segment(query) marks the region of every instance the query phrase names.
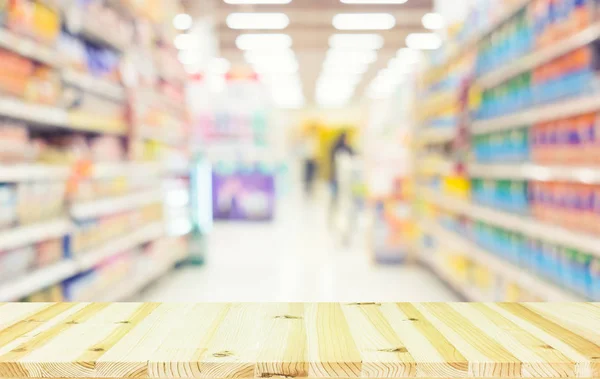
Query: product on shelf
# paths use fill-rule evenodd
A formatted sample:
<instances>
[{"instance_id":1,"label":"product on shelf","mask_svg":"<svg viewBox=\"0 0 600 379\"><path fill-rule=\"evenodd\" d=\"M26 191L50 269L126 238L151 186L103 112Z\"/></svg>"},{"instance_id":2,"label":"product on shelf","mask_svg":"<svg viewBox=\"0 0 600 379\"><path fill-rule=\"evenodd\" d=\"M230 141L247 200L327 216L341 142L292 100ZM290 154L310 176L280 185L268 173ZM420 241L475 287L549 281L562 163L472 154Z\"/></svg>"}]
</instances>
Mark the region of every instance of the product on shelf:
<instances>
[{"instance_id":1,"label":"product on shelf","mask_svg":"<svg viewBox=\"0 0 600 379\"><path fill-rule=\"evenodd\" d=\"M442 212L439 217L441 225L446 229L458 234L480 246L487 253L494 254L500 258L561 287L566 288L580 295L590 299L598 300L600 282L598 273L600 258L579 250L562 246L526 236L518 231L509 230L479 221L462 218L450 213Z\"/></svg>"},{"instance_id":2,"label":"product on shelf","mask_svg":"<svg viewBox=\"0 0 600 379\"><path fill-rule=\"evenodd\" d=\"M529 133L527 128L519 128L512 130L473 136L472 147L474 152L476 161L482 163L511 162L528 162L530 155L530 149L533 149L533 146L530 147Z\"/></svg>"},{"instance_id":3,"label":"product on shelf","mask_svg":"<svg viewBox=\"0 0 600 379\"><path fill-rule=\"evenodd\" d=\"M60 32L61 23L58 11L40 1L32 0L12 0L8 2L6 18L6 24L10 30L21 35L26 36L46 44L53 44L56 40Z\"/></svg>"},{"instance_id":4,"label":"product on shelf","mask_svg":"<svg viewBox=\"0 0 600 379\"><path fill-rule=\"evenodd\" d=\"M65 300L63 294L63 290L61 285L55 285L30 295L22 301L31 302L38 302L42 303L49 302L62 302Z\"/></svg>"},{"instance_id":5,"label":"product on shelf","mask_svg":"<svg viewBox=\"0 0 600 379\"><path fill-rule=\"evenodd\" d=\"M476 202L483 205L506 210L512 212L522 214L529 214L529 209L528 186L526 181L496 180L472 179L471 183L472 193L472 199Z\"/></svg>"},{"instance_id":6,"label":"product on shelf","mask_svg":"<svg viewBox=\"0 0 600 379\"><path fill-rule=\"evenodd\" d=\"M0 284L6 282L13 280L26 274L34 270L43 268L58 262L63 258L63 247L61 239L52 239L32 245L6 251L0 251Z\"/></svg>"}]
</instances>

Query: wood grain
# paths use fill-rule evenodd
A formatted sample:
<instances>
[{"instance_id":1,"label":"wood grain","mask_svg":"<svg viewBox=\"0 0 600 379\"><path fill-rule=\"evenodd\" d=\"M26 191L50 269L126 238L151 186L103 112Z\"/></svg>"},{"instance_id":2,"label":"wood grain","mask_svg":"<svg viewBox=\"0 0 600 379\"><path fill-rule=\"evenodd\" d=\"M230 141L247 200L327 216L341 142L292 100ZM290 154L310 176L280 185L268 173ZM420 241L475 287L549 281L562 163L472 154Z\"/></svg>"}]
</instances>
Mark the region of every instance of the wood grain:
<instances>
[{"instance_id":1,"label":"wood grain","mask_svg":"<svg viewBox=\"0 0 600 379\"><path fill-rule=\"evenodd\" d=\"M0 303L0 378L215 378L417 378L600 378L600 305L591 303L520 304L414 303L272 303L258 304L96 303L26 304Z\"/></svg>"}]
</instances>

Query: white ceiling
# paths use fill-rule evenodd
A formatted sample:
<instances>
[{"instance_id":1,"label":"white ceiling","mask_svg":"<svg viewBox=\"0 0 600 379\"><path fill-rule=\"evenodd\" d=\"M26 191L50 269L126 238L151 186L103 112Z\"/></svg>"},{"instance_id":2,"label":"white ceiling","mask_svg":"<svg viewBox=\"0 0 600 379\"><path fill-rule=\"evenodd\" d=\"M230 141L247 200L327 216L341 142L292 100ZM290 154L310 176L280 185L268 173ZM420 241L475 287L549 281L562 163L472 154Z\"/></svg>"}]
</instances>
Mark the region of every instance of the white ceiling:
<instances>
[{"instance_id":1,"label":"white ceiling","mask_svg":"<svg viewBox=\"0 0 600 379\"><path fill-rule=\"evenodd\" d=\"M379 51L377 60L364 75L355 92L355 98L363 95L366 87L375 76L379 70L387 66L388 62L400 48L405 47L405 38L411 32L426 32L421 23L422 16L433 10L433 0L409 0L403 4L380 5L370 4L344 4L339 0L292 0L290 4L278 5L230 5L221 0L185 0L184 3L188 12L194 17L211 15L215 23L221 56L226 58L233 64L244 63L243 54L235 45L235 40L240 34L252 32L269 33L287 33L293 38L293 49L297 56L304 95L309 106L313 102L316 82L327 50L329 37L336 33L376 33L384 37L384 46ZM281 31L255 30L232 30L225 24L226 17L232 12L281 12L287 14L290 20L289 26ZM391 13L396 18L396 25L392 30L378 31L338 31L332 25L332 17L339 13L381 13Z\"/></svg>"}]
</instances>

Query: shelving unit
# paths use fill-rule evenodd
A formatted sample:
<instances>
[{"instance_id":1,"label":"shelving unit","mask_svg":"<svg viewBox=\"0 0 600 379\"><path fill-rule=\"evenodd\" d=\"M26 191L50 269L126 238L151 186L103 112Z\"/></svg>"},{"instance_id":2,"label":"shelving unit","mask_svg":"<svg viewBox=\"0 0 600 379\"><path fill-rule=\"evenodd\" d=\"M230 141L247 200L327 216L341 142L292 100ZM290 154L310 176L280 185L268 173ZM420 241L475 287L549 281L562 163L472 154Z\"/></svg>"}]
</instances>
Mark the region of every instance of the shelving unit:
<instances>
[{"instance_id":1,"label":"shelving unit","mask_svg":"<svg viewBox=\"0 0 600 379\"><path fill-rule=\"evenodd\" d=\"M528 163L498 164L481 164L473 163L468 166L468 173L473 177L489 179L502 179L525 180L548 181L556 181L573 182L589 184L600 184L600 168L584 167L550 166L532 164Z\"/></svg>"},{"instance_id":2,"label":"shelving unit","mask_svg":"<svg viewBox=\"0 0 600 379\"><path fill-rule=\"evenodd\" d=\"M489 267L504 279L517 283L535 294L546 301L555 301L582 302L588 300L573 294L556 285L542 279L482 249L475 245L470 241L453 232L446 230L435 222L430 221L422 224L422 227L429 231L439 239L450 247L466 254L474 260L487 267Z\"/></svg>"},{"instance_id":3,"label":"shelving unit","mask_svg":"<svg viewBox=\"0 0 600 379\"><path fill-rule=\"evenodd\" d=\"M0 230L0 251L13 249L22 246L27 245L54 238L59 238L67 234L71 230L72 226L71 222L66 218L59 218L61 219L50 220L45 222L41 222L31 225L22 226L6 230Z\"/></svg>"},{"instance_id":4,"label":"shelving unit","mask_svg":"<svg viewBox=\"0 0 600 379\"><path fill-rule=\"evenodd\" d=\"M453 117L461 121L460 130L465 129L472 137L473 147L457 135L458 129L436 130L423 121L415 133L419 168L417 195L423 202L424 215L429 204L439 211L445 222L454 223L468 228L477 222L483 230L475 229L474 233L490 233L491 244L498 243L497 250L502 252L502 236L525 238L526 243L543 244L539 254L549 254L552 248L564 249L573 254L570 259L588 263L586 274L593 278L593 268L600 258L600 236L536 219L527 208L519 214L470 202L479 192L472 193L471 187L491 195L505 188L501 186L539 184L541 191L551 191L555 182L565 191L573 184L586 191L596 191L591 186L600 185L600 166L594 167L592 163L578 164L569 158L558 164L543 164L530 142L534 137L527 127L543 133L546 123L596 113L600 110L600 102L596 86L582 86L562 92L557 90L556 96L537 96L536 87L535 75L560 64L560 59L600 40L600 23L595 19L587 26L565 28L560 36L541 44L536 34L530 42L523 33L530 32L530 19L521 19L522 11L532 4L532 0L521 0L512 3L488 26L448 54L448 59L441 65L424 74L425 92L420 103L428 104L446 96L445 83L462 83L469 91L455 94L457 108L443 109L433 116L443 121ZM464 237L443 228L437 220L421 216L428 221L420 223L423 232L449 251L459 250L473 262L474 272L480 268L486 268L498 276L518 285L526 294L548 301L584 301L583 297L562 288L562 284L571 279L555 278L557 285L519 267L503 256L489 252ZM432 261L431 251L424 251L423 260L456 289L471 300L487 298L476 291L468 294L452 278L444 263ZM510 138L529 144L531 161L499 151ZM485 117L486 112L475 112L480 100L501 116ZM550 74L555 86L572 84L559 82L559 71ZM578 284L568 283L581 294L593 292ZM484 54L515 55L509 60ZM484 66L500 61L504 63L486 71ZM581 70L587 75L589 61L584 61ZM469 63L467 72L461 71L463 60ZM501 112L493 106L519 110ZM448 166L460 166L466 170L447 170ZM497 38L485 39L503 28ZM544 273L536 263L532 272ZM563 265L576 266L572 261L567 261ZM429 88L442 88L431 94ZM493 10L486 8L484 13L492 14ZM490 157L486 155L486 148L490 149ZM489 5L500 7L500 2ZM515 93L509 92L513 84ZM533 98L516 98L521 95ZM503 27L509 21L512 26ZM456 144L448 145L454 139ZM435 156L438 163L432 163Z\"/></svg>"},{"instance_id":5,"label":"shelving unit","mask_svg":"<svg viewBox=\"0 0 600 379\"><path fill-rule=\"evenodd\" d=\"M169 54L164 42L171 38L156 18L152 18L137 4L124 5L121 1L99 2L98 7L90 6L90 2L46 2L40 0L57 12L53 17L57 34L62 28L63 38L87 53L77 57L57 42L44 45L33 38L23 37L4 27L0 27L0 47L33 61L36 69L49 69L56 83L54 90L59 93L73 87L82 91L83 97L68 107L57 101L45 101L57 105L51 106L33 102L39 97L20 94L20 98L0 94L0 117L15 121L13 128L22 126L31 129L26 137L30 145L39 139L47 150L49 159L41 154L23 154L22 162L13 164L12 156L0 164L0 184L6 185L12 196L22 189L27 194L42 191L44 185L64 184L66 189L62 214L51 220L0 230L0 257L14 249L31 248L32 254L39 254L42 248L54 249L63 241L62 261L42 267L46 261L38 256L28 265L29 271L12 280L0 280L0 301L15 301L34 294L45 296L43 290L60 285L63 291L69 283L91 274L99 276L106 267L123 260L129 264L142 262L146 253L162 243L171 241L166 232L166 221L159 207L146 206L165 203L161 185L169 174L160 160L165 158L163 150L168 143L171 150L183 149L186 138L170 139L164 136L152 136L162 150L160 156L156 153L157 145L142 144L143 151L138 151L136 123L130 115L135 108L134 100L136 91L150 94L158 102L185 114L186 107L163 93L158 76L147 78L141 90L131 83L126 87L118 69L125 51L134 51L148 58L159 72L163 54ZM102 296L125 299L166 272L183 258L164 250L150 276L111 285L117 290ZM112 222L130 226L122 235L80 254L71 246L72 238L87 238L90 223L109 230ZM143 17L152 30L144 43L123 37L114 30L129 30L133 33L133 22ZM62 141L51 143L54 133L71 147L90 149L83 154L61 155ZM121 193L124 182L132 192L115 198L97 198L105 193ZM118 217L125 212L138 216L125 223ZM105 66L93 61L98 59L111 60ZM107 30L106 25L112 23L122 29ZM62 165L47 165L38 162L57 161ZM171 23L171 14L165 15L165 22ZM16 216L14 225L25 222ZM74 200L96 198L92 201L81 202ZM133 44L140 45L135 49L128 49ZM163 133L170 132L162 128L156 130ZM90 155L94 161L109 163L88 162ZM91 43L93 53L87 50ZM95 9L99 14L88 13Z\"/></svg>"},{"instance_id":6,"label":"shelving unit","mask_svg":"<svg viewBox=\"0 0 600 379\"><path fill-rule=\"evenodd\" d=\"M102 199L73 205L70 211L71 216L75 219L85 219L94 218L117 213L139 208L143 206L162 201L162 191L152 190L140 193L134 193L119 197Z\"/></svg>"},{"instance_id":7,"label":"shelving unit","mask_svg":"<svg viewBox=\"0 0 600 379\"><path fill-rule=\"evenodd\" d=\"M462 214L472 219L475 219L510 230L514 230L530 237L537 238L564 246L567 246L583 250L600 258L600 238L595 236L584 233L569 230L562 227L544 223L523 215L513 214L503 211L478 205L462 200L450 198L436 193L427 189L421 189L428 201L440 207L456 213Z\"/></svg>"}]
</instances>

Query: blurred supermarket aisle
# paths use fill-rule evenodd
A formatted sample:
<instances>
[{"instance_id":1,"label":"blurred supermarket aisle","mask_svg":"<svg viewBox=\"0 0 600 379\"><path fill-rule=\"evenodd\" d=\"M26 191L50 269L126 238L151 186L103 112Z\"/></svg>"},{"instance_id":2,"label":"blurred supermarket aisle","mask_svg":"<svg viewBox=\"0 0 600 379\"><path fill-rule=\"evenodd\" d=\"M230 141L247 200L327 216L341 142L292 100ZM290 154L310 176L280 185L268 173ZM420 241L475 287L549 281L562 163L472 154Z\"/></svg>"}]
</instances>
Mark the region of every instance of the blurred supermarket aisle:
<instances>
[{"instance_id":1,"label":"blurred supermarket aisle","mask_svg":"<svg viewBox=\"0 0 600 379\"><path fill-rule=\"evenodd\" d=\"M280 214L274 223L256 224L227 223L217 224L209 242L207 264L201 268L188 268L173 272L142 294L139 300L148 301L454 301L459 299L434 276L417 266L379 266L372 263L364 241L359 241L358 232L351 248L345 249L335 242L327 226L325 197L308 206L297 197L282 201ZM415 283L423 284L415 288Z\"/></svg>"}]
</instances>

